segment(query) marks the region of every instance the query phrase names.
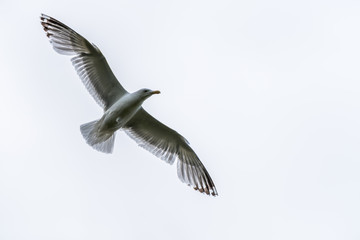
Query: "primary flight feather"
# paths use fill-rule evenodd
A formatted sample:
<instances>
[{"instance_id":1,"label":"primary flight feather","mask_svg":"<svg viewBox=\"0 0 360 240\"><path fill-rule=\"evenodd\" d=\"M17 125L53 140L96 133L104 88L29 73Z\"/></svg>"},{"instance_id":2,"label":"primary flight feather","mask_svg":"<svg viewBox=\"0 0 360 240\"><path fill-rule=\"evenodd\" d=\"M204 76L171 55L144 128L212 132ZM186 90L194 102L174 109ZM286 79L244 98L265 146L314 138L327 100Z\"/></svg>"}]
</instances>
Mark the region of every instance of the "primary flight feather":
<instances>
[{"instance_id":1,"label":"primary flight feather","mask_svg":"<svg viewBox=\"0 0 360 240\"><path fill-rule=\"evenodd\" d=\"M55 51L61 54L74 56L71 60L73 65L84 85L95 100L104 109L104 114L100 119L81 125L80 130L87 143L95 149L102 152L109 153L113 151L116 130L122 130L133 139L141 146L163 160L171 164L177 159L177 170L178 176L181 180L195 189L208 195L217 196L217 191L213 182L209 174L195 153L189 145L186 139L174 130L163 124L153 117L142 108L142 103L151 96L161 92L148 89L141 89L132 93L127 92L121 85L112 72L105 58L99 49L79 34L61 22L45 14L41 14L41 23Z\"/></svg>"}]
</instances>

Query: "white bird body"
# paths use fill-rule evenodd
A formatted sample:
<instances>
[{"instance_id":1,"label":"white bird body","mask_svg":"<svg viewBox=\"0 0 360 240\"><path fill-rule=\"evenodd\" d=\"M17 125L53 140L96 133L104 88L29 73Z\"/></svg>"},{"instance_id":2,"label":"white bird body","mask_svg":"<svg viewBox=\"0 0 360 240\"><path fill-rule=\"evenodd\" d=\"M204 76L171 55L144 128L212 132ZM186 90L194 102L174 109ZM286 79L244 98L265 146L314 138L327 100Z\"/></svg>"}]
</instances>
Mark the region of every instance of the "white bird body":
<instances>
[{"instance_id":1,"label":"white bird body","mask_svg":"<svg viewBox=\"0 0 360 240\"><path fill-rule=\"evenodd\" d=\"M141 89L132 93L128 93L121 85L112 72L105 58L99 49L69 27L57 20L49 16L42 14L40 18L45 31L55 51L61 54L74 56L71 60L74 67L85 86L94 99L104 110L103 116L98 120L87 123L80 126L80 131L87 143L95 149L102 152L109 153L113 151L115 135L117 130L121 129L142 147L168 163L173 164L177 158L177 173L180 180L193 187L194 189L206 194L216 196L217 191L211 177L198 157L189 145L188 141L182 136L174 130L163 124L146 112L142 107L142 103L148 98L154 94L159 94L161 91L153 91L149 89Z\"/></svg>"},{"instance_id":2,"label":"white bird body","mask_svg":"<svg viewBox=\"0 0 360 240\"><path fill-rule=\"evenodd\" d=\"M125 126L125 125L135 114L141 107L142 104L146 98L137 92L132 93L128 93L123 96L119 99L105 111L102 118L103 120L102 124L99 130L102 131L106 131L111 130L115 131Z\"/></svg>"},{"instance_id":3,"label":"white bird body","mask_svg":"<svg viewBox=\"0 0 360 240\"><path fill-rule=\"evenodd\" d=\"M103 116L99 120L90 122L82 125L80 127L81 132L87 143L94 148L99 151L107 153L111 153L113 149L114 144L115 132L120 129L126 126L128 122L141 108L142 103L149 97L153 94L157 94L161 92L157 91L152 91L148 89L142 89L133 93L126 93L122 96L104 112Z\"/></svg>"}]
</instances>

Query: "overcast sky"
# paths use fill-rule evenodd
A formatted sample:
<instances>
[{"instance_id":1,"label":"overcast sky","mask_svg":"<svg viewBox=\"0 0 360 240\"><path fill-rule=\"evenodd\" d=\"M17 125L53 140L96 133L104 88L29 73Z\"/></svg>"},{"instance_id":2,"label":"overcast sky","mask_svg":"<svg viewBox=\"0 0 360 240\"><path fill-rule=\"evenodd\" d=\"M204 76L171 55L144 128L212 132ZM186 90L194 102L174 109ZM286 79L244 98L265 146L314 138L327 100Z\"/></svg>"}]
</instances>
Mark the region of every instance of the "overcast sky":
<instances>
[{"instance_id":1,"label":"overcast sky","mask_svg":"<svg viewBox=\"0 0 360 240\"><path fill-rule=\"evenodd\" d=\"M244 239L248 240L359 239L360 235L360 67L360 1L287 1L283 0L223 1L159 1L72 1L28 1L0 0L0 110L0 240L24 240L167 239ZM114 153L110 155L97 152L86 144L79 131L81 124L100 118L102 111L88 93L75 72L68 57L57 54L50 45L39 22L39 13L45 13L64 22L100 48L120 82L130 92L146 87L161 90L161 94L147 100L144 106L151 114L186 137L212 176L219 193L216 198L200 194L184 184L177 178L176 167L168 165L140 147L123 132L117 134Z\"/></svg>"}]
</instances>

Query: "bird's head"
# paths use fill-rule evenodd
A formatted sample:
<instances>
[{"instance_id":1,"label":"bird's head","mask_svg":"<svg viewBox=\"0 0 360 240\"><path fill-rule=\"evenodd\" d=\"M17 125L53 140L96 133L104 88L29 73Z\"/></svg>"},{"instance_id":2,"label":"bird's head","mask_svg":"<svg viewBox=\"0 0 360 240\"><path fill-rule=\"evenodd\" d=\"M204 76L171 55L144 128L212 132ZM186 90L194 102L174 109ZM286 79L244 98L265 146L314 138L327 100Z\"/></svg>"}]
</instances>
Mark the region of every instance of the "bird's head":
<instances>
[{"instance_id":1,"label":"bird's head","mask_svg":"<svg viewBox=\"0 0 360 240\"><path fill-rule=\"evenodd\" d=\"M145 88L143 89L141 89L136 92L136 93L140 98L144 100L155 94L160 94L160 91L156 90L153 90Z\"/></svg>"}]
</instances>

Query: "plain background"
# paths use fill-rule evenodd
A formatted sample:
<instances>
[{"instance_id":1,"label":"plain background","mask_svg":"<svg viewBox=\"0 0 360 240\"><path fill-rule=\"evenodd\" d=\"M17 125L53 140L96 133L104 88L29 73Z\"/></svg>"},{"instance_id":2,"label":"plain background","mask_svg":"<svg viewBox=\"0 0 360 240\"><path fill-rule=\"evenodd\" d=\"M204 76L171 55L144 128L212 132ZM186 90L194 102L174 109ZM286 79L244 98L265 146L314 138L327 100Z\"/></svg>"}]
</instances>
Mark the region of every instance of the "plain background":
<instances>
[{"instance_id":1,"label":"plain background","mask_svg":"<svg viewBox=\"0 0 360 240\"><path fill-rule=\"evenodd\" d=\"M360 102L360 1L291 1L279 0L229 1L159 1L72 1L27 1L1 0L0 5L0 110L0 240L81 239L252 239L360 239L360 163L360 116L359 112ZM100 118L102 112L87 92L72 67L68 57L59 55L51 48L39 22L39 16L42 12L57 18L77 31L100 48L120 82L129 92L145 87L161 90L162 94L150 98L143 106L154 116L186 137L210 173L220 194L215 198L200 194L178 180L175 166L170 166L139 147L121 131L117 135L114 154L110 155L99 153L86 144L79 131L80 124Z\"/></svg>"}]
</instances>

